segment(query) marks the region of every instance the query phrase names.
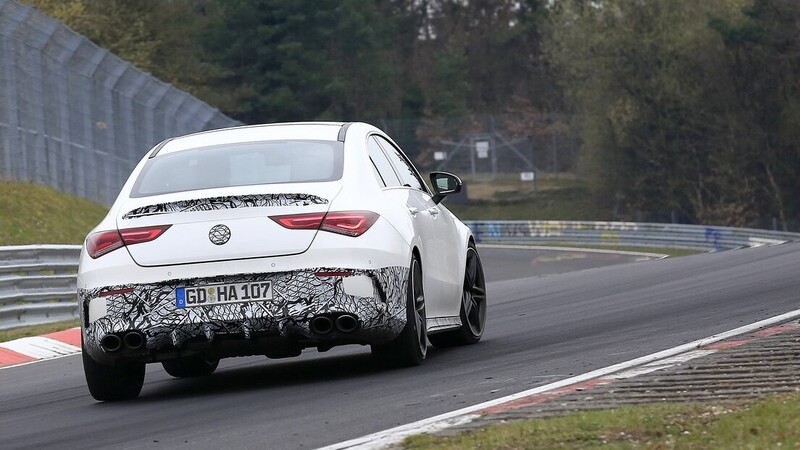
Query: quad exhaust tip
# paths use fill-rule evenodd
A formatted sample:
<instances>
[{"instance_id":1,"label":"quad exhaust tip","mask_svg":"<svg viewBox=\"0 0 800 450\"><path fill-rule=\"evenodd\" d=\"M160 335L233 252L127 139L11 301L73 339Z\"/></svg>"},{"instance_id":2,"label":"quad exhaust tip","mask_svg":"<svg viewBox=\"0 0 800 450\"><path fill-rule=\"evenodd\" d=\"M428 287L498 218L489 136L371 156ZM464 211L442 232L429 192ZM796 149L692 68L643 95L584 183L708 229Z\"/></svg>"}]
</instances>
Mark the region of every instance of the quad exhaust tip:
<instances>
[{"instance_id":1,"label":"quad exhaust tip","mask_svg":"<svg viewBox=\"0 0 800 450\"><path fill-rule=\"evenodd\" d=\"M335 330L344 333L350 333L358 329L359 325L358 317L348 313L335 316L324 314L313 317L310 323L310 327L311 331L317 334L322 335L328 334Z\"/></svg>"},{"instance_id":2,"label":"quad exhaust tip","mask_svg":"<svg viewBox=\"0 0 800 450\"><path fill-rule=\"evenodd\" d=\"M118 335L112 334L108 334L101 339L100 345L102 349L108 352L115 352L119 350L122 346L122 341Z\"/></svg>"},{"instance_id":3,"label":"quad exhaust tip","mask_svg":"<svg viewBox=\"0 0 800 450\"><path fill-rule=\"evenodd\" d=\"M144 345L145 341L144 335L137 331L134 331L126 333L123 340L126 347L130 349L135 350L140 348Z\"/></svg>"},{"instance_id":4,"label":"quad exhaust tip","mask_svg":"<svg viewBox=\"0 0 800 450\"><path fill-rule=\"evenodd\" d=\"M318 315L311 320L310 325L311 330L315 333L320 334L327 334L331 332L334 328L334 324L333 320L329 317L325 315Z\"/></svg>"},{"instance_id":5,"label":"quad exhaust tip","mask_svg":"<svg viewBox=\"0 0 800 450\"><path fill-rule=\"evenodd\" d=\"M358 319L354 316L350 314L343 314L336 319L335 323L336 329L344 333L349 333L355 331L358 327Z\"/></svg>"},{"instance_id":6,"label":"quad exhaust tip","mask_svg":"<svg viewBox=\"0 0 800 450\"><path fill-rule=\"evenodd\" d=\"M123 338L118 334L108 334L103 337L100 342L100 347L107 352L115 352L121 350L123 346L131 350L135 350L139 349L144 345L146 340L144 334L138 331L132 331L124 334Z\"/></svg>"}]
</instances>

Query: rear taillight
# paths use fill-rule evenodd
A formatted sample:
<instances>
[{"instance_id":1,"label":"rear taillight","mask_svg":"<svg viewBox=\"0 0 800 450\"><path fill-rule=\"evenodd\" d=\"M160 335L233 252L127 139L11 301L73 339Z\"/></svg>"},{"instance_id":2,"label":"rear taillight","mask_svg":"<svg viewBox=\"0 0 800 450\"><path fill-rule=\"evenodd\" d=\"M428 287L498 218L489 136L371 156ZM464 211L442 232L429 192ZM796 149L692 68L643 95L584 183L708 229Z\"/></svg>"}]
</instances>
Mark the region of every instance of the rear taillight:
<instances>
[{"instance_id":1,"label":"rear taillight","mask_svg":"<svg viewBox=\"0 0 800 450\"><path fill-rule=\"evenodd\" d=\"M353 237L359 236L365 233L375 222L379 216L377 213L366 211L346 211L342 212L314 213L269 217L274 221L286 228L300 230L321 230Z\"/></svg>"},{"instance_id":2,"label":"rear taillight","mask_svg":"<svg viewBox=\"0 0 800 450\"><path fill-rule=\"evenodd\" d=\"M273 216L269 218L288 229L299 230L317 230L321 226L322 222L325 217L325 213L312 213L308 214L289 215L281 216Z\"/></svg>"},{"instance_id":3,"label":"rear taillight","mask_svg":"<svg viewBox=\"0 0 800 450\"><path fill-rule=\"evenodd\" d=\"M152 241L162 235L165 231L171 227L171 225L160 225L162 226L134 228L119 230L125 245L130 245Z\"/></svg>"},{"instance_id":4,"label":"rear taillight","mask_svg":"<svg viewBox=\"0 0 800 450\"><path fill-rule=\"evenodd\" d=\"M86 247L88 253L91 258L95 259L121 247L124 245L121 237L118 231L114 230L115 231L106 231L94 233L87 237Z\"/></svg>"},{"instance_id":5,"label":"rear taillight","mask_svg":"<svg viewBox=\"0 0 800 450\"><path fill-rule=\"evenodd\" d=\"M351 212L329 212L325 217L320 228L322 230L352 236L359 236L367 231L375 222L380 217L376 213L365 211L355 211Z\"/></svg>"},{"instance_id":6,"label":"rear taillight","mask_svg":"<svg viewBox=\"0 0 800 450\"><path fill-rule=\"evenodd\" d=\"M171 225L160 225L162 226L132 228L120 230L104 231L91 234L87 238L86 246L89 256L94 259L109 253L126 245L131 245L151 241L158 237L171 227Z\"/></svg>"}]
</instances>

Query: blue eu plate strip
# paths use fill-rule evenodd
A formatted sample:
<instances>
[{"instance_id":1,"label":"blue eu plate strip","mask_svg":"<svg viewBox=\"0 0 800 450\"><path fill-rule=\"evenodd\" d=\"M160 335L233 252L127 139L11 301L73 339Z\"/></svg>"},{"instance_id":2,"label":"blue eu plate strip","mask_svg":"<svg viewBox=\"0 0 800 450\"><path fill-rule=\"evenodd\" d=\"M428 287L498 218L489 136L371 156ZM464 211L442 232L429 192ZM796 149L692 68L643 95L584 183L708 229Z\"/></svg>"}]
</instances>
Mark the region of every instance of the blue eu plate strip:
<instances>
[{"instance_id":1,"label":"blue eu plate strip","mask_svg":"<svg viewBox=\"0 0 800 450\"><path fill-rule=\"evenodd\" d=\"M185 287L178 287L175 292L176 294L176 304L177 308L182 309L186 307Z\"/></svg>"}]
</instances>

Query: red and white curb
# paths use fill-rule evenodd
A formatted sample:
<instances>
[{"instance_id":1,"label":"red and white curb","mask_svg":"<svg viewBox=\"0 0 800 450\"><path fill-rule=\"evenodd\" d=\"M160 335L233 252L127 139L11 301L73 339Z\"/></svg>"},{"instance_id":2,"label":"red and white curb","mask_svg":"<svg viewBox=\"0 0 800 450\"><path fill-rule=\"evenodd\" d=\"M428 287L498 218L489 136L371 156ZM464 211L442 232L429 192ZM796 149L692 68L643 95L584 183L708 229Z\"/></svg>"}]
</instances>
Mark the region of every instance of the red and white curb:
<instances>
[{"instance_id":1,"label":"red and white curb","mask_svg":"<svg viewBox=\"0 0 800 450\"><path fill-rule=\"evenodd\" d=\"M22 338L6 342L0 342L0 369L14 367L44 360L77 354L81 352L80 327L39 336Z\"/></svg>"},{"instance_id":2,"label":"red and white curb","mask_svg":"<svg viewBox=\"0 0 800 450\"><path fill-rule=\"evenodd\" d=\"M800 317L800 309L702 339L628 361L493 400L354 439L320 448L319 450L361 450L382 449L398 443L409 436L427 433L433 433L468 423L485 415L503 412L545 402L572 393L611 383L619 379L628 378L663 369L728 348L735 347L768 336L799 328L799 324L781 324ZM738 339L730 340L738 336L743 336Z\"/></svg>"}]
</instances>

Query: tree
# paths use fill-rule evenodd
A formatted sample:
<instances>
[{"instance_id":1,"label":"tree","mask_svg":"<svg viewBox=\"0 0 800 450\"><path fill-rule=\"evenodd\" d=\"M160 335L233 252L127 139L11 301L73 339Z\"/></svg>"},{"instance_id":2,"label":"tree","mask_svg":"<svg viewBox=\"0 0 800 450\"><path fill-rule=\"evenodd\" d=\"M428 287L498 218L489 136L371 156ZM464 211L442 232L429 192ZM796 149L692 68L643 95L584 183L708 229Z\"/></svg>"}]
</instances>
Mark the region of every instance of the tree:
<instances>
[{"instance_id":1,"label":"tree","mask_svg":"<svg viewBox=\"0 0 800 450\"><path fill-rule=\"evenodd\" d=\"M742 10L746 20L735 22L716 17L711 20L711 25L723 37L727 53L730 79L735 88L731 109L738 112L732 118L734 135L747 171L756 179L758 191L758 211L763 216L779 217L783 228L787 230L789 220L800 220L800 201L796 195L800 186L800 152L798 124L800 120L800 86L796 83L800 76L800 6L795 0L756 0Z\"/></svg>"},{"instance_id":2,"label":"tree","mask_svg":"<svg viewBox=\"0 0 800 450\"><path fill-rule=\"evenodd\" d=\"M397 22L381 15L376 2L369 0L345 0L341 2L318 2L311 0L286 1L278 0L238 1L219 2L223 12L218 21L212 24L203 42L208 53L215 56L214 62L229 69L228 73L216 82L219 87L233 90L235 102L222 108L249 122L288 120L328 119L345 120L393 116L402 106L401 72L402 60L394 48L393 35Z\"/></svg>"},{"instance_id":3,"label":"tree","mask_svg":"<svg viewBox=\"0 0 800 450\"><path fill-rule=\"evenodd\" d=\"M739 2L723 0L665 2L641 0L621 0L597 2L569 1L559 2L548 50L550 59L564 75L565 87L581 120L584 142L582 166L598 199L619 199L626 217L663 221L672 210L685 220L733 225L753 224L764 211L760 206L763 181L751 168L759 153L740 140L743 108L735 102L742 88L733 82L725 42L709 23L710 18L738 25L743 19Z\"/></svg>"},{"instance_id":4,"label":"tree","mask_svg":"<svg viewBox=\"0 0 800 450\"><path fill-rule=\"evenodd\" d=\"M94 1L90 0L26 0L45 13L62 21L100 46L155 76L214 104L221 101L214 91L209 89L209 80L223 69L205 61L199 38L209 19L217 10L212 0L139 0L135 1L117 0Z\"/></svg>"}]
</instances>

